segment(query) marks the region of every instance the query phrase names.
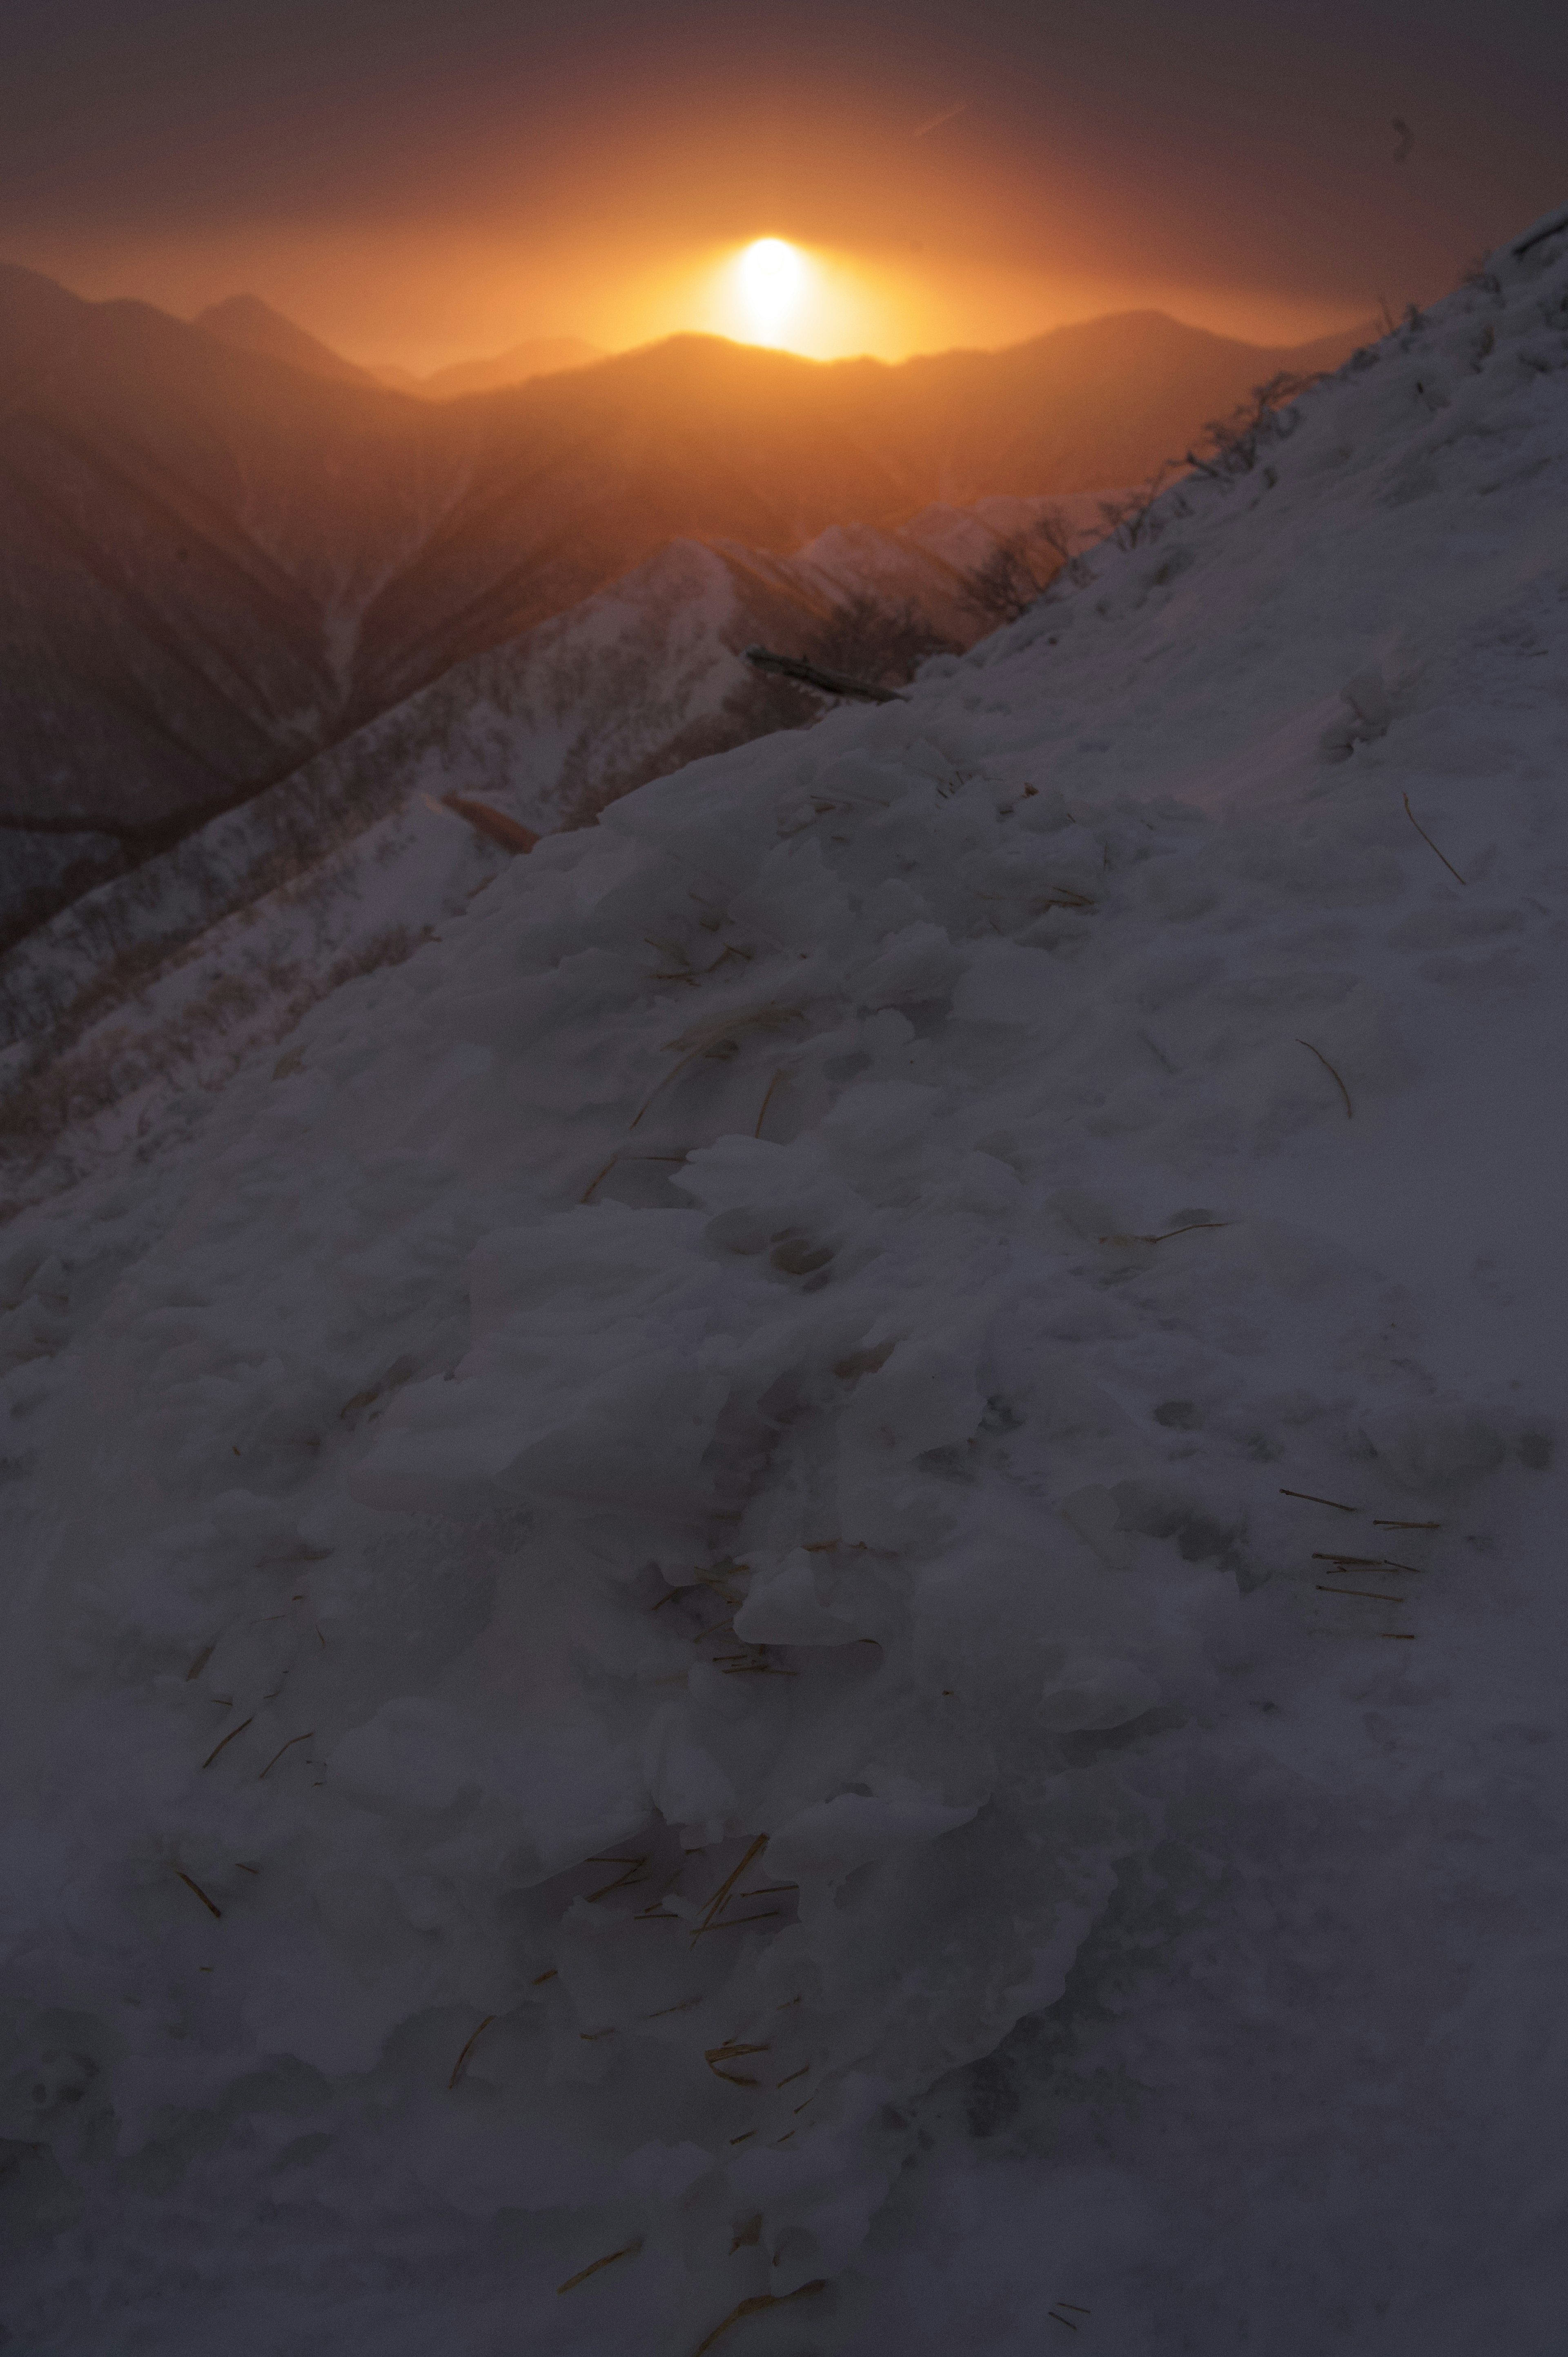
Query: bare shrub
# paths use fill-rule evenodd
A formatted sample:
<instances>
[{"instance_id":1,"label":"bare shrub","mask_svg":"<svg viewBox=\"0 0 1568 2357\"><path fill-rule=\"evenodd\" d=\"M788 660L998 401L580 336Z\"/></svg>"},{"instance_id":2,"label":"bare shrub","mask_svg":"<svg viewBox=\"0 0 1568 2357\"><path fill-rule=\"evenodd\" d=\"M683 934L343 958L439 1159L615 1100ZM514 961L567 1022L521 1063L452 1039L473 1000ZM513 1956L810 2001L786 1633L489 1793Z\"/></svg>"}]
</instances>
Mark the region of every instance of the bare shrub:
<instances>
[{"instance_id":1,"label":"bare shrub","mask_svg":"<svg viewBox=\"0 0 1568 2357\"><path fill-rule=\"evenodd\" d=\"M1121 498L1100 501L1100 512L1109 536L1120 549L1130 550L1158 537L1163 527L1162 521L1153 513L1171 472L1171 462L1166 462L1142 486Z\"/></svg>"},{"instance_id":2,"label":"bare shrub","mask_svg":"<svg viewBox=\"0 0 1568 2357\"><path fill-rule=\"evenodd\" d=\"M966 576L963 593L968 603L983 618L988 627L1001 627L1019 619L1039 598L1064 566L1073 564L1068 528L1058 511L1001 541L994 551Z\"/></svg>"},{"instance_id":3,"label":"bare shrub","mask_svg":"<svg viewBox=\"0 0 1568 2357\"><path fill-rule=\"evenodd\" d=\"M882 686L896 687L908 683L923 662L940 653L958 651L958 641L936 627L911 600L894 606L863 594L840 606L812 636L803 651L808 660L822 667Z\"/></svg>"},{"instance_id":4,"label":"bare shrub","mask_svg":"<svg viewBox=\"0 0 1568 2357\"><path fill-rule=\"evenodd\" d=\"M1185 462L1209 479L1222 481L1254 470L1264 447L1294 430L1294 424L1285 424L1288 405L1322 379L1320 375L1300 375L1283 370L1259 387L1225 419L1209 421L1204 428L1205 441L1201 451L1188 449Z\"/></svg>"}]
</instances>

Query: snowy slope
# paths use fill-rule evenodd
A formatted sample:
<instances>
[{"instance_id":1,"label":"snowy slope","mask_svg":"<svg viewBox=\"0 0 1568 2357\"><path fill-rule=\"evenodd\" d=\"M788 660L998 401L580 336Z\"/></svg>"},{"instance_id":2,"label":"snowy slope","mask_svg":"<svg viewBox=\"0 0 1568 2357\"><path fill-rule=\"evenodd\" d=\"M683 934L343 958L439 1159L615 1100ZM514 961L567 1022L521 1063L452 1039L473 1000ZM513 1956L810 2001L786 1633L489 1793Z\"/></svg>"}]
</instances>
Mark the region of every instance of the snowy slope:
<instances>
[{"instance_id":1,"label":"snowy slope","mask_svg":"<svg viewBox=\"0 0 1568 2357\"><path fill-rule=\"evenodd\" d=\"M693 764L514 863L435 944L338 991L166 1148L11 1222L4 1264L13 1576L5 1604L6 2106L16 2340L29 2351L292 2352L1031 2352L1072 2330L1089 2352L1543 2352L1560 2346L1563 1602L1561 1008L1567 960L1568 220L1302 401L1231 468L1179 486L1097 576L883 706Z\"/></svg>"},{"instance_id":2,"label":"snowy slope","mask_svg":"<svg viewBox=\"0 0 1568 2357\"><path fill-rule=\"evenodd\" d=\"M0 954L0 1184L31 1198L136 1135L162 1135L170 1093L214 1086L259 1042L281 1040L305 1008L348 976L393 961L464 907L507 859L435 801L449 793L482 799L541 833L585 823L617 794L707 752L822 716L825 699L748 671L738 651L757 640L798 654L848 627L868 601L897 632L908 616L925 642L968 647L986 628L978 571L1050 516L1065 547L1084 546L1105 531L1099 497L1079 494L1059 501L994 497L968 511L932 506L897 532L838 525L792 554L677 541L606 590L447 675L250 801L77 900ZM18 895L38 890L37 863L12 857ZM1036 541L1028 557L1036 577L1047 577L1058 558ZM81 838L49 836L62 865ZM60 1154L38 1162L64 1129ZM861 668L853 639L841 660Z\"/></svg>"}]
</instances>

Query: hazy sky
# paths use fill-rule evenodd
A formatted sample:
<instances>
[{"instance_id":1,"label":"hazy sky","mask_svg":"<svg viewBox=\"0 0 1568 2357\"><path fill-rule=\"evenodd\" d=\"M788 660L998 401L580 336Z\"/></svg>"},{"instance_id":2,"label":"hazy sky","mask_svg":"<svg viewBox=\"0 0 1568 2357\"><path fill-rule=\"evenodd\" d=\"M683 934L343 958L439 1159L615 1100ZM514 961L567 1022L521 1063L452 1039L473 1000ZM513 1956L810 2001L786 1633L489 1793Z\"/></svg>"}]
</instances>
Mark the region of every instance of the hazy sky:
<instances>
[{"instance_id":1,"label":"hazy sky","mask_svg":"<svg viewBox=\"0 0 1568 2357\"><path fill-rule=\"evenodd\" d=\"M615 347L684 326L725 327L718 265L743 241L779 235L821 253L838 307L817 320L819 348L899 350L1012 339L1069 317L1153 300L1202 323L1280 341L1442 290L1461 263L1568 194L1568 9L1522 0L5 0L0 38L0 257L50 271L84 294L137 293L183 312L243 288L269 298L356 357L427 365L533 335L576 333ZM1396 115L1414 135L1400 163Z\"/></svg>"}]
</instances>

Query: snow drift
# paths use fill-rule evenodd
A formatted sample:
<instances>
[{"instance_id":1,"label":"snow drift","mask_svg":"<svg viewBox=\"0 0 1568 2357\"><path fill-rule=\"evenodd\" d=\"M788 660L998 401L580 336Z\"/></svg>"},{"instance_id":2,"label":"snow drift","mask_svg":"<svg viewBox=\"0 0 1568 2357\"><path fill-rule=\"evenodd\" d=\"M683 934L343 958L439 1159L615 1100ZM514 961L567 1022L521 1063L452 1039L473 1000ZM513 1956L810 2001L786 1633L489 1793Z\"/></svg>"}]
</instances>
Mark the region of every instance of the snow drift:
<instances>
[{"instance_id":1,"label":"snow drift","mask_svg":"<svg viewBox=\"0 0 1568 2357\"><path fill-rule=\"evenodd\" d=\"M31 2348L278 2349L663 2350L915 2346L854 2291L877 2212L944 2116L926 2098L1058 2001L1087 1938L1159 1838L1175 1794L1261 1756L1272 1711L1306 1730L1353 1658L1391 1694L1498 1641L1455 1566L1460 1528L1519 1533L1552 1451L1551 1359L1458 1305L1419 1169L1458 1089L1528 1067L1563 945L1563 692L1568 234L1547 234L1313 392L1097 557L1098 576L884 706L693 765L517 862L416 956L341 988L176 1141L15 1221L4 1246L13 1570L6 1595L5 2097ZM1213 2346L1321 2347L1322 2314L1222 2314ZM1174 2345L1135 2304L1122 2310L1122 2352ZM1039 2311L998 2325L990 2346L1038 2346Z\"/></svg>"}]
</instances>

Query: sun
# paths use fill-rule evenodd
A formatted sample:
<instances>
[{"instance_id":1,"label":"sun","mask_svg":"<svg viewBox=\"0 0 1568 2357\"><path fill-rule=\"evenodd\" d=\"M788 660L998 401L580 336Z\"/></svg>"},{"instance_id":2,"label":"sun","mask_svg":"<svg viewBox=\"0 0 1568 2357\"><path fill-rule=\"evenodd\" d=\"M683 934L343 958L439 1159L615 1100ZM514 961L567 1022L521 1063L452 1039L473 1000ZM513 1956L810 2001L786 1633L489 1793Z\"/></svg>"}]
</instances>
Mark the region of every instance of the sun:
<instances>
[{"instance_id":1,"label":"sun","mask_svg":"<svg viewBox=\"0 0 1568 2357\"><path fill-rule=\"evenodd\" d=\"M800 305L807 275L804 259L797 248L782 239L768 237L754 241L740 255L738 268L740 304L751 331L751 339L765 345L779 344Z\"/></svg>"}]
</instances>

